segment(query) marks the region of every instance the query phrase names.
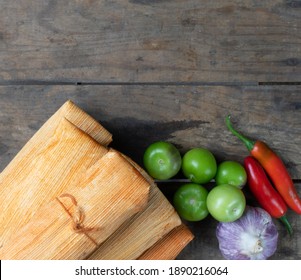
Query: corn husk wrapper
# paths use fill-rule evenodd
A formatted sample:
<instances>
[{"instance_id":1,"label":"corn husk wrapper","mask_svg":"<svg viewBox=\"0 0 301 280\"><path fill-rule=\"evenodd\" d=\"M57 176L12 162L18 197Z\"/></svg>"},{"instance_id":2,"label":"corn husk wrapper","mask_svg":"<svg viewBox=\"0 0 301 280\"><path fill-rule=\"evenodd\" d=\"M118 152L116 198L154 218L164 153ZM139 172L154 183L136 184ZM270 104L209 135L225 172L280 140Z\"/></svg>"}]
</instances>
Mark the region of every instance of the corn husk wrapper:
<instances>
[{"instance_id":1,"label":"corn husk wrapper","mask_svg":"<svg viewBox=\"0 0 301 280\"><path fill-rule=\"evenodd\" d=\"M0 203L1 207L0 216L0 252L6 238L27 222L35 211L42 205L63 192L65 187L78 179L80 174L84 174L87 168L92 165L108 151L105 147L111 142L112 135L90 116L78 107L72 101L67 101L55 114L50 117L25 145L3 171L0 175Z\"/></svg>"},{"instance_id":2,"label":"corn husk wrapper","mask_svg":"<svg viewBox=\"0 0 301 280\"><path fill-rule=\"evenodd\" d=\"M118 259L120 260L135 259L141 255L146 249L152 246L155 242L159 240L172 229L180 224L180 219L171 205L167 203L158 188L151 188L149 203L144 211L139 212L123 225L94 252L88 259L111 260Z\"/></svg>"},{"instance_id":3,"label":"corn husk wrapper","mask_svg":"<svg viewBox=\"0 0 301 280\"><path fill-rule=\"evenodd\" d=\"M179 254L187 245L191 241L193 240L194 236L185 224L181 224L181 225L177 227L172 230L161 239L158 241L141 255L136 259L141 260L174 260Z\"/></svg>"},{"instance_id":4,"label":"corn husk wrapper","mask_svg":"<svg viewBox=\"0 0 301 280\"><path fill-rule=\"evenodd\" d=\"M112 139L112 134L108 131L98 122L85 112L73 103L72 101L68 100L53 114L33 136L24 146L14 158L3 171L0 175L0 179L3 177L11 175L11 172L15 172L16 165L21 162L26 163L25 159L31 160L31 156L35 156L35 153L39 151L43 146L48 139L53 136L54 133L62 118L64 118L76 127L87 134L97 142L103 146L107 146L111 143Z\"/></svg>"},{"instance_id":5,"label":"corn husk wrapper","mask_svg":"<svg viewBox=\"0 0 301 280\"><path fill-rule=\"evenodd\" d=\"M83 186L74 186L66 188L65 192L42 207L34 214L30 221L8 240L1 251L0 258L3 259L84 259L92 252L122 224L131 216L144 208L148 200L149 184L125 158L116 151L110 150L94 165L88 170L84 180L86 184Z\"/></svg>"},{"instance_id":6,"label":"corn husk wrapper","mask_svg":"<svg viewBox=\"0 0 301 280\"><path fill-rule=\"evenodd\" d=\"M16 163L12 163L9 167L9 170L4 170L0 176L0 204L2 208L0 212L0 244L5 247L5 240L25 224L40 207L65 191L68 186L78 184L79 178L85 174L88 168L98 161L101 157L107 153L107 149L97 143L95 140L72 124L67 119L62 118L51 137L45 138L45 142L37 146L33 140L31 145L26 147L30 150L27 156L17 159Z\"/></svg>"},{"instance_id":7,"label":"corn husk wrapper","mask_svg":"<svg viewBox=\"0 0 301 280\"><path fill-rule=\"evenodd\" d=\"M6 238L16 231L22 232L22 236L11 238L9 242L14 246L12 250L5 249L7 257L12 258L64 259L68 258L111 259L135 259L148 249L156 246L160 240L168 239L168 233L182 222L170 204L150 177L136 164L130 159L123 155L139 174L143 176L150 186L150 194L148 202L144 210L128 219L111 235L96 223L91 225L85 219L84 230L88 229L89 233L74 233L75 220L79 220L79 214L71 215L72 211L78 210L74 205L74 200L80 204L89 205L89 199L85 203L84 195L77 197L67 192L69 196L59 197L65 194L68 186L88 186L94 175L97 176L97 168L92 168L109 151L106 147L112 139L112 135L97 122L69 100L53 115L22 149L0 176L0 184L1 188L0 201L9 201L5 213L14 212L11 216L15 217L12 222L3 215L5 223L0 223L1 241L3 246ZM7 195L8 188L3 191L1 184L12 175L16 176L16 170L21 167L19 174L24 177L22 167L31 162L39 151L41 155L45 150L45 142L49 138L53 138L56 134L56 138L63 142L67 141L70 130L76 131L76 136L61 150L62 154L55 157L49 157L54 171L57 167L55 162L63 160L61 155L65 155L72 163L77 157L71 159L69 152L74 156L72 152L82 145L91 152L84 156L82 162L75 165L65 182L61 181L63 177L58 177L54 189L50 191L44 187L44 181L50 180L54 176L39 176L43 182L34 194L32 193L31 198L26 200L29 192L24 192L24 188L16 188L17 195ZM36 218L43 218L40 208L47 212L52 206L56 209L60 219L55 216L53 210L54 228L48 232L56 245L50 250L48 241L31 253L33 247L28 243L28 249L20 250L26 242L19 237L26 236L26 232L37 227L38 223L31 218L36 211ZM66 250L61 250L58 245L53 232L57 233L57 239L63 232L73 246ZM66 224L57 224L64 216L59 206L67 207L69 219L63 221L69 224L69 236L66 232ZM44 244L52 253L47 255L42 253ZM44 235L40 235L38 230L34 231L37 237L46 240ZM182 237L189 242L189 235L183 233ZM41 221L41 225L46 224L49 216L45 215L45 221ZM75 146L75 138L83 140ZM178 244L171 244L170 247L180 248ZM21 241L14 245L14 238ZM72 253L72 250L76 247L81 248ZM62 126L65 127L65 134L62 134ZM132 211L127 217L131 216L136 211ZM17 207L22 210L16 212ZM120 224L123 219L119 219ZM23 198L24 202L20 204Z\"/></svg>"},{"instance_id":8,"label":"corn husk wrapper","mask_svg":"<svg viewBox=\"0 0 301 280\"><path fill-rule=\"evenodd\" d=\"M120 259L118 260L136 259L146 250L167 234L171 230L181 224L181 220L173 207L159 189L152 178L137 164L125 155L123 155L144 177L150 184L150 195L148 203L146 207L143 211L138 213L130 219L123 225L97 249L88 259L109 260Z\"/></svg>"}]
</instances>

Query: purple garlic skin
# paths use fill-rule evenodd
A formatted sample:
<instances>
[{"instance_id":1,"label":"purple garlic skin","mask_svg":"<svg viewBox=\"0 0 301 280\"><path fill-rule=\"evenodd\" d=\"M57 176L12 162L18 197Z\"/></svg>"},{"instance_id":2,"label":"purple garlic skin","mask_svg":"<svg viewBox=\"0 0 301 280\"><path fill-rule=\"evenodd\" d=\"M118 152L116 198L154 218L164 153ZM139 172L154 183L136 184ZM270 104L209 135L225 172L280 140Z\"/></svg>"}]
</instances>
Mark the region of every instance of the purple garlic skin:
<instances>
[{"instance_id":1,"label":"purple garlic skin","mask_svg":"<svg viewBox=\"0 0 301 280\"><path fill-rule=\"evenodd\" d=\"M225 223L220 222L217 227L216 234L219 244L219 248L224 258L231 260L263 260L268 258L274 254L277 248L278 238L278 231L270 215L262 208L247 206L245 212L241 218L233 222Z\"/></svg>"}]
</instances>

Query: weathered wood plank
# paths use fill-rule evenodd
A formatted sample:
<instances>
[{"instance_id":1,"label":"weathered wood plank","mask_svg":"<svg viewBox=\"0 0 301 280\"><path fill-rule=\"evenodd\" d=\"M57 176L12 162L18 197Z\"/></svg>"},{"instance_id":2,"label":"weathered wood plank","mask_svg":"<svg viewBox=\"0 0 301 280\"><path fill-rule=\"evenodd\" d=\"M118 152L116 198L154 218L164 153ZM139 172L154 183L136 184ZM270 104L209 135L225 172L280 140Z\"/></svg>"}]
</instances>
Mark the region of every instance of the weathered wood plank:
<instances>
[{"instance_id":1,"label":"weathered wood plank","mask_svg":"<svg viewBox=\"0 0 301 280\"><path fill-rule=\"evenodd\" d=\"M301 24L300 1L282 0L255 1L251 0L243 1L232 0L200 1L196 0L156 1L133 0L129 1L96 1L92 0L62 1L36 0L30 1L2 0L0 14L0 83L8 83L14 81L34 81L38 80L64 82L205 82L247 82L300 81L301 68L300 45L301 41L300 32Z\"/></svg>"},{"instance_id":2,"label":"weathered wood plank","mask_svg":"<svg viewBox=\"0 0 301 280\"><path fill-rule=\"evenodd\" d=\"M241 161L248 153L246 149L226 128L224 121L225 116L230 113L237 128L248 136L255 139L259 138L267 142L274 150L280 154L294 179L301 179L301 154L300 145L301 121L301 86L253 86L245 87L177 86L132 86L6 86L0 87L0 153L1 159L0 166L2 170L11 159L33 134L67 99L71 99L105 126L113 135L113 146L133 159L140 164L144 150L151 142L158 140L168 140L177 145L182 153L195 146L201 146L209 148L215 155L218 161L229 159Z\"/></svg>"}]
</instances>

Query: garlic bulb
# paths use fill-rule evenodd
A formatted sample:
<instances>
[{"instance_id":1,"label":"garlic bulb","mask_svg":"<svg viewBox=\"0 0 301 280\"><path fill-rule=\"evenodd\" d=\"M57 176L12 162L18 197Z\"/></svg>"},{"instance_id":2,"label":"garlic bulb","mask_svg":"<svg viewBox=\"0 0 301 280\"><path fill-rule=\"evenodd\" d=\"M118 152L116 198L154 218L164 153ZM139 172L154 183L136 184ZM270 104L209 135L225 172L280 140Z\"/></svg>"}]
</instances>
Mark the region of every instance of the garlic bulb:
<instances>
[{"instance_id":1,"label":"garlic bulb","mask_svg":"<svg viewBox=\"0 0 301 280\"><path fill-rule=\"evenodd\" d=\"M257 207L253 207L247 206L245 212L241 218L233 222L225 223L219 223L217 227L216 234L219 244L220 250L225 259L238 260L255 260L266 259L274 254L277 248L278 236L278 231L271 217L264 209Z\"/></svg>"}]
</instances>

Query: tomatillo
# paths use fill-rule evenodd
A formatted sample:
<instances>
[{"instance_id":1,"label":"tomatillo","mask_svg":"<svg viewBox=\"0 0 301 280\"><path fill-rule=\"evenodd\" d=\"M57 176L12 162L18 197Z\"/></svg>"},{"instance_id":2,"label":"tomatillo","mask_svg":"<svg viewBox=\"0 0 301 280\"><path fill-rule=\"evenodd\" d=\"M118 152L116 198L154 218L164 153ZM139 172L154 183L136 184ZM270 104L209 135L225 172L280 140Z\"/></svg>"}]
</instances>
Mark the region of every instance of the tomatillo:
<instances>
[{"instance_id":1,"label":"tomatillo","mask_svg":"<svg viewBox=\"0 0 301 280\"><path fill-rule=\"evenodd\" d=\"M202 148L193 148L184 154L182 161L182 169L184 176L191 180L194 183L203 184L207 183L213 179L216 175L217 165L216 160L214 156L208 149Z\"/></svg>"},{"instance_id":2,"label":"tomatillo","mask_svg":"<svg viewBox=\"0 0 301 280\"><path fill-rule=\"evenodd\" d=\"M241 189L229 184L224 184L215 187L208 192L207 201L207 205L209 213L217 220L221 222L232 222L236 220L242 216L244 212L246 205L246 199Z\"/></svg>"},{"instance_id":3,"label":"tomatillo","mask_svg":"<svg viewBox=\"0 0 301 280\"><path fill-rule=\"evenodd\" d=\"M239 163L235 161L224 161L218 165L216 174L215 179L217 185L226 184L230 184L237 187L241 189L246 184L247 180L247 174L245 168Z\"/></svg>"},{"instance_id":4,"label":"tomatillo","mask_svg":"<svg viewBox=\"0 0 301 280\"><path fill-rule=\"evenodd\" d=\"M168 142L161 141L157 141L148 146L144 153L143 161L145 168L149 175L156 179L163 180L169 179L177 174L181 168L182 159L180 153L176 147L172 144Z\"/></svg>"},{"instance_id":5,"label":"tomatillo","mask_svg":"<svg viewBox=\"0 0 301 280\"><path fill-rule=\"evenodd\" d=\"M199 221L204 219L209 214L206 203L208 192L206 188L198 184L192 183L188 183L181 186L175 193L173 198L173 202L174 206L180 217L188 221Z\"/></svg>"}]
</instances>

